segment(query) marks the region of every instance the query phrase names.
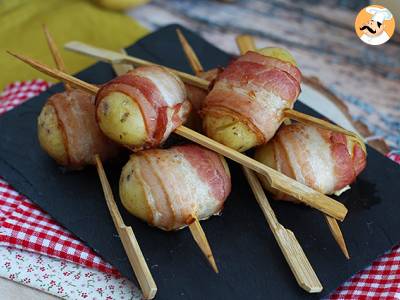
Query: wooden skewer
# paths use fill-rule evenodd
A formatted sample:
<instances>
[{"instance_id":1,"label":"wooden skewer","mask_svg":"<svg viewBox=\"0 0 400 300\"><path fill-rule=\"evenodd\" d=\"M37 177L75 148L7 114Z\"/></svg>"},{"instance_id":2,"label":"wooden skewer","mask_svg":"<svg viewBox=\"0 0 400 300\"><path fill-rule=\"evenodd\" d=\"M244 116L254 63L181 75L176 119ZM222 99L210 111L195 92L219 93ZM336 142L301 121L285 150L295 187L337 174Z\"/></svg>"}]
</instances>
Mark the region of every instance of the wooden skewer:
<instances>
[{"instance_id":1,"label":"wooden skewer","mask_svg":"<svg viewBox=\"0 0 400 300\"><path fill-rule=\"evenodd\" d=\"M136 66L142 66L155 65L157 64L134 57L126 55L113 51L96 47L77 41L72 41L65 44L65 48L106 62L113 63L130 63ZM311 124L334 131L355 137L360 141L363 140L355 134L329 122L322 120L313 117L307 118L305 114L300 113L292 109L286 109L283 115L283 118L291 118ZM173 72L185 82L203 89L208 90L210 82L201 78L170 68L167 68ZM319 122L314 122L317 119Z\"/></svg>"},{"instance_id":2,"label":"wooden skewer","mask_svg":"<svg viewBox=\"0 0 400 300\"><path fill-rule=\"evenodd\" d=\"M129 64L119 63L112 63L112 67L117 76L123 75L124 74L134 69L134 67L133 66ZM124 48L120 50L121 53L126 55L127 54Z\"/></svg>"},{"instance_id":3,"label":"wooden skewer","mask_svg":"<svg viewBox=\"0 0 400 300\"><path fill-rule=\"evenodd\" d=\"M254 172L243 166L243 170L258 203L262 210L270 228L273 233L284 256L298 283L302 288L311 293L322 291L322 286L317 276L295 236L293 232L283 227L278 221L260 184ZM190 63L192 68L196 75L198 75L204 71L194 51L182 33L178 29L177 31L178 35L186 56Z\"/></svg>"},{"instance_id":4,"label":"wooden skewer","mask_svg":"<svg viewBox=\"0 0 400 300\"><path fill-rule=\"evenodd\" d=\"M335 219L327 215L325 215L326 220L332 234L346 258L349 259L349 255L343 235L340 229L339 225ZM247 35L237 36L236 40L242 55L248 51L252 51L256 50L254 40L251 36ZM293 110L289 111L306 116L310 118L313 118L319 121L323 121L322 120L298 112ZM344 131L346 130L337 127ZM328 123L330 125L334 125L329 123Z\"/></svg>"},{"instance_id":5,"label":"wooden skewer","mask_svg":"<svg viewBox=\"0 0 400 300\"><path fill-rule=\"evenodd\" d=\"M182 33L180 29L177 29L176 31L180 42L193 71L194 71L196 76L197 76L204 71L204 70L197 56L188 42Z\"/></svg>"},{"instance_id":6,"label":"wooden skewer","mask_svg":"<svg viewBox=\"0 0 400 300\"><path fill-rule=\"evenodd\" d=\"M264 214L277 242L299 285L305 290L310 293L317 293L322 291L323 287L300 245L293 232L285 228L280 224L275 215L263 190L261 185L253 171L252 171L247 168L243 167L244 172L258 203Z\"/></svg>"},{"instance_id":7,"label":"wooden skewer","mask_svg":"<svg viewBox=\"0 0 400 300\"><path fill-rule=\"evenodd\" d=\"M138 281L145 299L153 299L157 291L157 287L147 265L138 243L131 227L127 227L124 223L122 218L119 212L106 176L99 156L96 153L95 158L98 173L103 189L107 205L124 248ZM65 68L63 60L55 43L46 26L43 24L43 29L54 60L59 71L64 72ZM66 81L65 88L67 89L71 89L71 87Z\"/></svg>"},{"instance_id":8,"label":"wooden skewer","mask_svg":"<svg viewBox=\"0 0 400 300\"><path fill-rule=\"evenodd\" d=\"M245 155L192 130L183 126L179 126L174 132L192 141L231 159L240 164L241 164L266 177L271 187L281 191L289 195L303 203L337 219L342 221L345 217L347 213L346 207L341 203L319 192L314 190L279 172ZM52 69L44 65L24 56L7 52L38 70L61 80L66 80L73 85L96 94L99 88L60 71Z\"/></svg>"},{"instance_id":9,"label":"wooden skewer","mask_svg":"<svg viewBox=\"0 0 400 300\"><path fill-rule=\"evenodd\" d=\"M43 25L43 30L50 50L54 61L55 61L57 69L63 72L66 72L65 65L58 48L47 27L44 23ZM68 82L64 82L65 89L68 91L72 88L71 87Z\"/></svg>"},{"instance_id":10,"label":"wooden skewer","mask_svg":"<svg viewBox=\"0 0 400 300\"><path fill-rule=\"evenodd\" d=\"M13 53L7 50L7 53L28 64L37 70L45 74L62 81L65 81L77 88L87 91L91 93L96 94L99 88L94 85L85 82L75 77L61 71L49 67L36 61L18 54Z\"/></svg>"},{"instance_id":11,"label":"wooden skewer","mask_svg":"<svg viewBox=\"0 0 400 300\"><path fill-rule=\"evenodd\" d=\"M116 52L104 49L95 47L76 41L66 43L64 48L78 52L109 63L125 63L132 64L137 67L142 66L157 65L157 64L138 58L130 56ZM166 68L181 78L184 82L204 89L208 89L209 82L208 81L186 73L175 70L171 68Z\"/></svg>"},{"instance_id":12,"label":"wooden skewer","mask_svg":"<svg viewBox=\"0 0 400 300\"><path fill-rule=\"evenodd\" d=\"M119 211L113 196L113 194L104 170L99 156L96 153L95 157L97 169L102 186L107 205L124 248L143 293L144 299L153 299L155 296L157 291L157 287L151 274L145 259L135 236L131 227L125 225Z\"/></svg>"},{"instance_id":13,"label":"wooden skewer","mask_svg":"<svg viewBox=\"0 0 400 300\"><path fill-rule=\"evenodd\" d=\"M197 217L197 216L193 215L193 213L187 222L191 233L195 241L207 259L209 263L213 269L215 273L219 273L218 267L217 266L211 249L204 231Z\"/></svg>"},{"instance_id":14,"label":"wooden skewer","mask_svg":"<svg viewBox=\"0 0 400 300\"><path fill-rule=\"evenodd\" d=\"M342 233L339 225L335 218L325 215L325 218L331 232L335 240L339 246L342 252L347 259L351 259L348 251L347 248L344 237Z\"/></svg>"},{"instance_id":15,"label":"wooden skewer","mask_svg":"<svg viewBox=\"0 0 400 300\"><path fill-rule=\"evenodd\" d=\"M211 266L215 273L218 273L219 271L217 266L206 236L196 215L192 214L187 222L189 228L194 240L201 250ZM132 69L133 69L132 65L119 63L117 64L113 63L112 66L114 70L117 75L121 75ZM125 50L121 50L121 52L123 51Z\"/></svg>"},{"instance_id":16,"label":"wooden skewer","mask_svg":"<svg viewBox=\"0 0 400 300\"><path fill-rule=\"evenodd\" d=\"M240 54L244 54L249 51L254 51L256 48L255 42L252 36L248 35L238 35L236 38L236 43L240 51Z\"/></svg>"}]
</instances>

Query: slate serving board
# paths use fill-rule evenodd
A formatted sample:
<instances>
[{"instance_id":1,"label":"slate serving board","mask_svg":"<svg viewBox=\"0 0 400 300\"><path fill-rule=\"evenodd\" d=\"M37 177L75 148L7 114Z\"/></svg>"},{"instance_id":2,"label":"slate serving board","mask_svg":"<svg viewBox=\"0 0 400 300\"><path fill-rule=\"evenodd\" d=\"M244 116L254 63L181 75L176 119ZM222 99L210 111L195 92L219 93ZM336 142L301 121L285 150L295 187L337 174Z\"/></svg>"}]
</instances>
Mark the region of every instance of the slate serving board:
<instances>
[{"instance_id":1,"label":"slate serving board","mask_svg":"<svg viewBox=\"0 0 400 300\"><path fill-rule=\"evenodd\" d=\"M322 215L316 211L303 206L282 202L273 202L272 205L280 221L295 233L324 287L323 294L309 295L298 287L285 261L238 165L230 162L233 179L233 188L221 217L214 217L202 224L213 250L221 274L214 274L192 239L188 229L169 233L150 227L131 216L121 205L120 210L126 223L132 225L159 289L156 299L262 299L278 297L282 299L305 298L319 298L327 295L353 274L367 266L377 257L400 241L399 194L400 167L368 147L368 166L351 189L339 198L349 208L349 214L341 226L352 258L347 262L332 237ZM101 256L120 270L122 274L133 280L134 276L108 212L97 175L93 167L79 172L64 172L40 149L36 134L36 119L45 101L51 94L61 91L62 87L58 84L35 98L0 117L0 175L20 192L39 205L60 223L97 251ZM129 54L185 71L191 71L182 51L175 32L177 25L171 25L149 35L127 49ZM193 33L181 27L206 69L224 65L232 58ZM103 83L114 77L110 65L98 63L77 75L82 79L92 83ZM125 156L120 163L106 166L106 171L118 201L118 180ZM314 111L297 102L296 109L318 116Z\"/></svg>"}]
</instances>

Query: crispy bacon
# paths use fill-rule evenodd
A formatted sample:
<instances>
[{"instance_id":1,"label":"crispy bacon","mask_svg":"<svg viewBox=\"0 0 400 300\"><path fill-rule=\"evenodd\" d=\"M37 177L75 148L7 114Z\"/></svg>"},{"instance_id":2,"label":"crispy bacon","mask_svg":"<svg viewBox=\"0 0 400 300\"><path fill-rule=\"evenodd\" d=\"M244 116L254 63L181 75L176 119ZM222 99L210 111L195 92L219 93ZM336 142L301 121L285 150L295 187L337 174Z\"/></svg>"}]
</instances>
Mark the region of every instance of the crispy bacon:
<instances>
[{"instance_id":1,"label":"crispy bacon","mask_svg":"<svg viewBox=\"0 0 400 300\"><path fill-rule=\"evenodd\" d=\"M68 158L69 167L73 169L78 169L88 164L94 164L94 155L99 154L104 161L116 155L118 151L118 146L103 135L98 126L95 119L95 112L94 97L89 93L76 89L52 95L49 99L47 104L54 107L61 127L63 131L64 142Z\"/></svg>"},{"instance_id":2,"label":"crispy bacon","mask_svg":"<svg viewBox=\"0 0 400 300\"><path fill-rule=\"evenodd\" d=\"M155 66L141 67L118 77L105 84L98 92L96 98L96 105L98 105L103 98L113 92L120 92L128 96L137 103L142 113L145 124L148 137L144 146L132 150L139 150L143 148L150 148L158 145L164 141L174 129L181 125L186 119L191 108L190 102L187 99L186 91L184 85L180 79L163 67Z\"/></svg>"},{"instance_id":3,"label":"crispy bacon","mask_svg":"<svg viewBox=\"0 0 400 300\"><path fill-rule=\"evenodd\" d=\"M288 176L325 194L332 194L350 184L355 180L357 175L366 167L366 154L357 142L352 141L352 138L339 133L302 124L296 123L297 124L285 125L280 128L274 138L269 142L268 146L274 153L274 168ZM285 198L281 194L279 198Z\"/></svg>"},{"instance_id":4,"label":"crispy bacon","mask_svg":"<svg viewBox=\"0 0 400 300\"><path fill-rule=\"evenodd\" d=\"M202 114L208 114L218 116L225 115L229 115L246 123L253 131L257 135L259 144L266 143L275 133L282 121L282 113L285 108L292 108L294 103L300 92L300 88L301 74L297 67L290 64L274 58L264 56L255 52L250 51L232 62L224 71L220 73L215 83L213 88L204 101L202 108Z\"/></svg>"},{"instance_id":5,"label":"crispy bacon","mask_svg":"<svg viewBox=\"0 0 400 300\"><path fill-rule=\"evenodd\" d=\"M166 150L154 149L137 152L132 157L136 171L132 180L140 180L140 184L145 187L147 204L152 214L147 217L147 222L164 230L174 230L184 227L191 214L195 214L200 219L206 219L213 215L217 214L222 210L224 202L231 191L231 184L229 170L225 168L220 156L213 152L197 145L185 145L171 148Z\"/></svg>"}]
</instances>

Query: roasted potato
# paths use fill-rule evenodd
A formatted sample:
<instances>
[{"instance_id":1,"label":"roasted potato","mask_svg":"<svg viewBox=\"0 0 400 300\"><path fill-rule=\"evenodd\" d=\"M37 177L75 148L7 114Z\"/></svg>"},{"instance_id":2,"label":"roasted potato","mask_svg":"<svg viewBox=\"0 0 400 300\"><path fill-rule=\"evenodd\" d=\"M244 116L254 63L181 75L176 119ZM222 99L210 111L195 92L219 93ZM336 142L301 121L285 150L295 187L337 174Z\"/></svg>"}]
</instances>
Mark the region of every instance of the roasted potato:
<instances>
[{"instance_id":1,"label":"roasted potato","mask_svg":"<svg viewBox=\"0 0 400 300\"><path fill-rule=\"evenodd\" d=\"M104 134L114 141L120 144L136 147L140 147L147 139L147 133L142 113L137 103L127 95L119 92L112 92L101 100L96 110L98 124Z\"/></svg>"},{"instance_id":2,"label":"roasted potato","mask_svg":"<svg viewBox=\"0 0 400 300\"><path fill-rule=\"evenodd\" d=\"M263 55L279 59L286 62L290 63L295 66L297 66L297 63L293 56L290 53L290 52L285 49L276 47L267 47L265 48L257 49L257 52Z\"/></svg>"},{"instance_id":3,"label":"roasted potato","mask_svg":"<svg viewBox=\"0 0 400 300\"><path fill-rule=\"evenodd\" d=\"M251 148L258 144L257 137L255 133L243 122L233 117L228 115L222 116L215 116L210 114L206 114L203 118L203 130L206 135L223 144L227 146L240 152L246 151Z\"/></svg>"},{"instance_id":4,"label":"roasted potato","mask_svg":"<svg viewBox=\"0 0 400 300\"><path fill-rule=\"evenodd\" d=\"M57 116L54 106L50 104L46 104L43 108L38 118L38 136L41 147L47 152L49 156L53 158L58 164L66 166L68 163L68 155L66 149L64 134Z\"/></svg>"}]
</instances>

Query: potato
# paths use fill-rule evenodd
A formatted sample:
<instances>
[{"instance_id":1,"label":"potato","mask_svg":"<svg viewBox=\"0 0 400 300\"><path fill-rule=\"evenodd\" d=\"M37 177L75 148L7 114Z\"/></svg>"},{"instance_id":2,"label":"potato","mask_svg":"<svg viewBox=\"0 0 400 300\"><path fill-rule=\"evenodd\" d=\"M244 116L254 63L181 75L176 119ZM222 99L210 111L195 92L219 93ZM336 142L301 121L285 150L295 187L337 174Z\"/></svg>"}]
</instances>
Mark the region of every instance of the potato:
<instances>
[{"instance_id":1,"label":"potato","mask_svg":"<svg viewBox=\"0 0 400 300\"><path fill-rule=\"evenodd\" d=\"M121 175L119 184L119 188L120 198L123 205L131 214L139 218L144 221L148 222L148 218L152 215L151 211L147 203L147 198L144 186L138 176L133 176L138 168L138 165L135 160L136 159L134 155L132 155L129 161L123 168Z\"/></svg>"},{"instance_id":2,"label":"potato","mask_svg":"<svg viewBox=\"0 0 400 300\"><path fill-rule=\"evenodd\" d=\"M203 129L206 135L219 142L227 146L240 152L245 151L253 147L258 144L257 137L255 133L244 123L228 115L224 116L215 116L208 114L206 114L203 119Z\"/></svg>"},{"instance_id":3,"label":"potato","mask_svg":"<svg viewBox=\"0 0 400 300\"><path fill-rule=\"evenodd\" d=\"M274 150L271 143L266 144L256 148L254 158L258 161L266 165L271 168L276 169L277 169L275 158ZM278 190L271 187L269 183L267 178L265 176L258 174L256 174L264 188L265 189L274 195L276 199L283 199L285 198L290 200L294 202L298 202L298 200L286 195Z\"/></svg>"},{"instance_id":4,"label":"potato","mask_svg":"<svg viewBox=\"0 0 400 300\"><path fill-rule=\"evenodd\" d=\"M56 160L60 164L66 166L68 165L68 155L66 149L65 140L63 130L61 126L54 106L50 104L46 104L43 108L38 118L38 136L41 147L47 152L49 156Z\"/></svg>"},{"instance_id":5,"label":"potato","mask_svg":"<svg viewBox=\"0 0 400 300\"><path fill-rule=\"evenodd\" d=\"M147 133L145 123L140 109L137 103L127 95L119 92L113 92L101 99L96 111L98 123L100 128L105 135L117 143L125 145L130 148L134 148L136 147L140 148L147 139Z\"/></svg>"},{"instance_id":6,"label":"potato","mask_svg":"<svg viewBox=\"0 0 400 300\"><path fill-rule=\"evenodd\" d=\"M283 61L288 62L295 66L297 66L297 63L293 56L285 49L276 47L265 47L267 48L257 49L257 52L263 55L279 59Z\"/></svg>"}]
</instances>

